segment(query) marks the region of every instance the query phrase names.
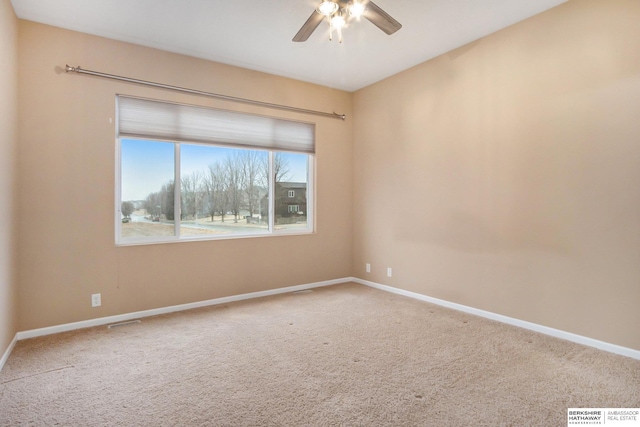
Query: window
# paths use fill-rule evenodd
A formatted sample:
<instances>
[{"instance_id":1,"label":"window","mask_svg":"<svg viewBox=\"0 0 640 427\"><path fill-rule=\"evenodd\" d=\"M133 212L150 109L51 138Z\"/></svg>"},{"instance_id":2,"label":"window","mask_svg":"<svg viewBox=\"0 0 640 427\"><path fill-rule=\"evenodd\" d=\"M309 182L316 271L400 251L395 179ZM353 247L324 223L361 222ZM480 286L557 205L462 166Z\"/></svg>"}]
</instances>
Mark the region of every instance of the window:
<instances>
[{"instance_id":1,"label":"window","mask_svg":"<svg viewBox=\"0 0 640 427\"><path fill-rule=\"evenodd\" d=\"M314 125L226 111L122 96L117 96L118 124L117 141L118 157L116 215L116 243L126 245L200 239L210 239L313 232L313 220L311 216L313 199Z\"/></svg>"}]
</instances>

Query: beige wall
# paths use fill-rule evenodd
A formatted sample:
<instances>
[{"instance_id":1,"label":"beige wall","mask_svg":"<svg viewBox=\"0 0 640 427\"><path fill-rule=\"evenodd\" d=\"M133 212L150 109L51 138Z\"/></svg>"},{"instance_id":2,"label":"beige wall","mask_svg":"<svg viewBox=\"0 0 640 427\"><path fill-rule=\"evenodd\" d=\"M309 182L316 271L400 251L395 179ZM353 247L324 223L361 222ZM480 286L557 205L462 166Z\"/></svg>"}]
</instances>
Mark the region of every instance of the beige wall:
<instances>
[{"instance_id":1,"label":"beige wall","mask_svg":"<svg viewBox=\"0 0 640 427\"><path fill-rule=\"evenodd\" d=\"M241 97L317 110L343 112L352 117L351 94L256 72L59 29L20 20L19 144L19 330L26 330L111 315L343 277L351 275L352 165L352 122L253 107L75 74L66 74L57 68L69 64L99 71ZM117 248L114 243L114 187L115 175L114 102L117 93L247 111L316 123L317 141L317 233L311 235L165 244ZM102 292L102 308L90 308L90 294Z\"/></svg>"},{"instance_id":2,"label":"beige wall","mask_svg":"<svg viewBox=\"0 0 640 427\"><path fill-rule=\"evenodd\" d=\"M18 23L9 0L0 0L0 65L0 125L0 305L0 357L2 356L17 332L16 323L16 306L15 239L14 195L15 175L15 149L17 142L17 88L18 70L17 66L18 54Z\"/></svg>"},{"instance_id":3,"label":"beige wall","mask_svg":"<svg viewBox=\"0 0 640 427\"><path fill-rule=\"evenodd\" d=\"M128 312L352 275L640 350L640 310L640 120L640 2L583 0L568 3L353 94L28 22L20 21L18 191L19 199L18 330L24 330ZM116 92L313 121L317 122L317 233L313 235L123 247L114 247L114 147L113 102ZM65 64L242 97L348 114L347 122L261 109L61 72ZM102 292L103 307L90 309L90 293ZM0 340L8 341L16 328L2 324ZM0 189L0 199L11 200L11 185ZM16 105L3 99L1 106L11 111ZM3 43L12 30L3 24ZM10 82L13 75L1 76L0 85ZM1 146L2 150L12 150L11 138ZM372 263L372 273L364 273L364 262ZM393 267L393 278L386 278L386 267ZM10 248L9 237L0 243ZM8 314L16 307L6 303ZM11 314L1 320L11 324Z\"/></svg>"},{"instance_id":4,"label":"beige wall","mask_svg":"<svg viewBox=\"0 0 640 427\"><path fill-rule=\"evenodd\" d=\"M640 350L640 35L640 2L633 0L581 0L568 3L355 93L354 158L354 272L358 277ZM372 273L364 273L365 262L372 262ZM393 267L393 278L386 278L386 266Z\"/></svg>"}]
</instances>

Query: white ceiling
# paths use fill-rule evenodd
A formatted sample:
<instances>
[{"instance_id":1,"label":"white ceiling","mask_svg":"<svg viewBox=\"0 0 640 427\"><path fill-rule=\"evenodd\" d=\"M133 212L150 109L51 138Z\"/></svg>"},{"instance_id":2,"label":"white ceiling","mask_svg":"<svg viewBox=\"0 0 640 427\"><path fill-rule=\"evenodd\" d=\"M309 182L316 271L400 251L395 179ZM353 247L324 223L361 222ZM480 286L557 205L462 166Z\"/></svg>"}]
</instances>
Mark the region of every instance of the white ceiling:
<instances>
[{"instance_id":1,"label":"white ceiling","mask_svg":"<svg viewBox=\"0 0 640 427\"><path fill-rule=\"evenodd\" d=\"M295 43L290 41L316 7L320 0L11 0L16 13L19 18L233 65L350 91L354 91L558 5L568 0L375 0L376 4L404 25L397 33L388 36L368 21L353 22L344 31L344 43L328 40L328 25L322 23L305 43ZM90 69L92 64L71 64Z\"/></svg>"}]
</instances>

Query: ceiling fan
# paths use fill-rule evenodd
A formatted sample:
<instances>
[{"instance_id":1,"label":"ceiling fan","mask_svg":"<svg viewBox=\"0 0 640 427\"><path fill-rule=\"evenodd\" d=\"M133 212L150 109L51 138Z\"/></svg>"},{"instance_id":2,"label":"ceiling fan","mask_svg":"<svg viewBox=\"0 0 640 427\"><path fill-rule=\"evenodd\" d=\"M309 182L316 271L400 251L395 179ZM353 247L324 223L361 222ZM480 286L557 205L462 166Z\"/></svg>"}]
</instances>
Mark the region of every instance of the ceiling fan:
<instances>
[{"instance_id":1,"label":"ceiling fan","mask_svg":"<svg viewBox=\"0 0 640 427\"><path fill-rule=\"evenodd\" d=\"M340 43L342 43L342 28L346 26L353 18L358 19L363 16L387 34L390 35L394 33L403 26L382 9L371 1L367 0L325 0L320 3L316 9L303 25L293 39L294 42L305 42L323 20L326 18L330 28L329 35L329 39L332 40L334 30L338 33Z\"/></svg>"}]
</instances>

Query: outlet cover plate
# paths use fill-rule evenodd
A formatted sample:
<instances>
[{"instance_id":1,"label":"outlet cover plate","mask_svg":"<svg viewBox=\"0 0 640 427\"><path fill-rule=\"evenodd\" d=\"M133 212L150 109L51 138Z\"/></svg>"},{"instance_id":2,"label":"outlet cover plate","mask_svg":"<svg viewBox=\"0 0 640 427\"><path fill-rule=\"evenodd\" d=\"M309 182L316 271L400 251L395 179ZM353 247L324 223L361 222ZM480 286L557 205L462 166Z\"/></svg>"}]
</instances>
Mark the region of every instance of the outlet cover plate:
<instances>
[{"instance_id":1,"label":"outlet cover plate","mask_svg":"<svg viewBox=\"0 0 640 427\"><path fill-rule=\"evenodd\" d=\"M92 306L92 307L96 307L101 306L101 294L99 293L95 294L92 294L91 298Z\"/></svg>"}]
</instances>

